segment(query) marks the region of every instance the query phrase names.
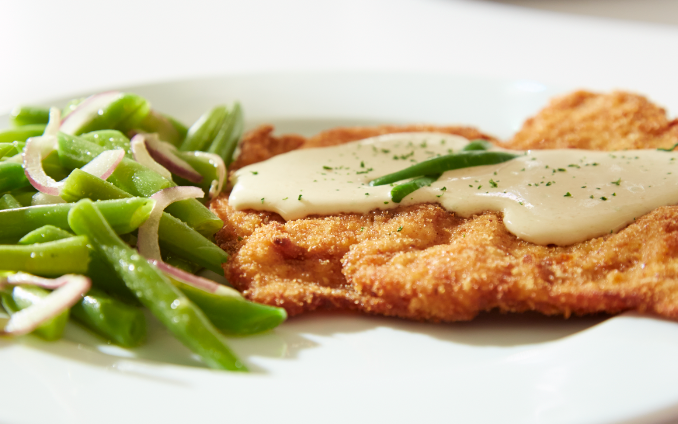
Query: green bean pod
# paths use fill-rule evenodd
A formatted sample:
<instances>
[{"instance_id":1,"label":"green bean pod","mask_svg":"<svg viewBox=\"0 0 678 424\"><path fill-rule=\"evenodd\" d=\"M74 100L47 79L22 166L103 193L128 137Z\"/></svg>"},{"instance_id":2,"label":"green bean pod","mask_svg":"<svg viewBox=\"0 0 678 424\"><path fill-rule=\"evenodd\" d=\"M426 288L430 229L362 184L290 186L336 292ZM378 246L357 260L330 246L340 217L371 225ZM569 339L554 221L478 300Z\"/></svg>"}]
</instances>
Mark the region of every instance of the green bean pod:
<instances>
[{"instance_id":1,"label":"green bean pod","mask_svg":"<svg viewBox=\"0 0 678 424\"><path fill-rule=\"evenodd\" d=\"M173 177L176 183L183 186L198 186L206 193L208 193L211 187L212 182L218 179L218 166L215 160L204 156L197 156L192 153L194 152L184 152L176 151L177 156L185 161L197 172L202 175L203 179L201 182L197 184L184 179L178 176ZM209 200L207 196L201 201L206 204Z\"/></svg>"},{"instance_id":2,"label":"green bean pod","mask_svg":"<svg viewBox=\"0 0 678 424\"><path fill-rule=\"evenodd\" d=\"M10 293L2 293L2 305L7 312L12 315L37 303L50 294L49 291L39 287L28 285L23 285L19 286L15 286ZM67 309L55 317L45 322L36 328L33 333L48 341L54 341L60 339L63 333L69 316L69 310Z\"/></svg>"},{"instance_id":3,"label":"green bean pod","mask_svg":"<svg viewBox=\"0 0 678 424\"><path fill-rule=\"evenodd\" d=\"M521 155L502 151L463 151L463 152L431 158L404 169L370 181L370 186L377 186L392 183L406 179L429 175L439 174L446 171L470 167L497 164L516 158Z\"/></svg>"},{"instance_id":4,"label":"green bean pod","mask_svg":"<svg viewBox=\"0 0 678 424\"><path fill-rule=\"evenodd\" d=\"M19 208L23 206L17 201L15 197L8 193L9 194L4 194L0 199L0 210L11 209Z\"/></svg>"},{"instance_id":5,"label":"green bean pod","mask_svg":"<svg viewBox=\"0 0 678 424\"><path fill-rule=\"evenodd\" d=\"M240 104L236 102L233 108L224 120L219 131L209 146L206 152L218 154L224 161L227 167L232 163L234 152L242 136L244 125L242 110Z\"/></svg>"},{"instance_id":6,"label":"green bean pod","mask_svg":"<svg viewBox=\"0 0 678 424\"><path fill-rule=\"evenodd\" d=\"M130 292L111 267L89 243L88 247L90 256L90 262L87 271L85 275L89 277L93 285L129 303L138 304L136 297ZM45 225L30 232L20 239L18 245L28 245L38 243L42 243L70 238L75 235L60 228L49 225Z\"/></svg>"},{"instance_id":7,"label":"green bean pod","mask_svg":"<svg viewBox=\"0 0 678 424\"><path fill-rule=\"evenodd\" d=\"M7 157L7 158L12 157L18 154L22 153L23 149L25 146L25 142L15 141L10 143L8 142L4 143L0 143L0 159Z\"/></svg>"},{"instance_id":8,"label":"green bean pod","mask_svg":"<svg viewBox=\"0 0 678 424\"><path fill-rule=\"evenodd\" d=\"M0 240L18 240L29 232L45 225L52 225L65 230L70 230L67 215L74 205L69 203L33 206L16 209L0 210ZM108 222L118 233L123 234L136 230L149 216L154 204L154 200L143 198L131 198L127 199L100 201L94 203L95 207L105 216Z\"/></svg>"},{"instance_id":9,"label":"green bean pod","mask_svg":"<svg viewBox=\"0 0 678 424\"><path fill-rule=\"evenodd\" d=\"M50 225L45 225L34 230L28 233L18 241L18 245L29 245L37 243L42 243L66 239L74 236L75 235L63 229Z\"/></svg>"},{"instance_id":10,"label":"green bean pod","mask_svg":"<svg viewBox=\"0 0 678 424\"><path fill-rule=\"evenodd\" d=\"M0 162L0 193L22 188L30 185L30 183L26 177L22 164L13 162Z\"/></svg>"},{"instance_id":11,"label":"green bean pod","mask_svg":"<svg viewBox=\"0 0 678 424\"><path fill-rule=\"evenodd\" d=\"M471 151L488 150L495 146L490 142L486 140L482 139L475 139L470 141L467 145L462 148L462 151Z\"/></svg>"},{"instance_id":12,"label":"green bean pod","mask_svg":"<svg viewBox=\"0 0 678 424\"><path fill-rule=\"evenodd\" d=\"M46 125L49 120L49 108L26 106L19 106L21 107L16 107L11 111L10 118L10 122L13 126L18 127L26 125L39 124Z\"/></svg>"},{"instance_id":13,"label":"green bean pod","mask_svg":"<svg viewBox=\"0 0 678 424\"><path fill-rule=\"evenodd\" d=\"M133 159L133 154L131 150L130 140L122 133L116 130L99 130L83 134L79 137L96 144L102 147L106 150L111 150L122 149L126 152L125 156L130 159Z\"/></svg>"},{"instance_id":14,"label":"green bean pod","mask_svg":"<svg viewBox=\"0 0 678 424\"><path fill-rule=\"evenodd\" d=\"M90 259L87 245L88 241L86 237L72 237L67 239L32 245L0 245L0 269L11 271L20 271L47 277L56 277L66 274L84 274L87 270Z\"/></svg>"},{"instance_id":15,"label":"green bean pod","mask_svg":"<svg viewBox=\"0 0 678 424\"><path fill-rule=\"evenodd\" d=\"M186 346L201 357L207 365L214 368L238 371L247 371L245 365L239 361L225 343L222 337L199 308L185 296L155 267L150 264L137 252L130 248L117 237L104 218L93 205L90 200L84 199L76 204L69 214L69 224L77 234L86 235L92 242L96 250L104 256L127 286L152 313Z\"/></svg>"},{"instance_id":16,"label":"green bean pod","mask_svg":"<svg viewBox=\"0 0 678 424\"><path fill-rule=\"evenodd\" d=\"M108 180L117 187L134 196L140 196L149 197L158 191L176 185L172 182L164 178L157 173L130 159L124 158ZM223 222L195 198L173 203L165 210L169 213L207 237L211 237L223 227ZM106 149L81 138L59 133L58 152L62 165L69 169L79 168L85 165Z\"/></svg>"},{"instance_id":17,"label":"green bean pod","mask_svg":"<svg viewBox=\"0 0 678 424\"><path fill-rule=\"evenodd\" d=\"M422 177L416 178L412 180L395 186L391 191L391 197L393 202L399 203L408 195L422 187L429 186L439 178L442 174L435 174L433 175L427 175Z\"/></svg>"},{"instance_id":18,"label":"green bean pod","mask_svg":"<svg viewBox=\"0 0 678 424\"><path fill-rule=\"evenodd\" d=\"M73 317L90 329L107 339L123 347L135 347L141 345L146 337L146 321L143 312L138 308L119 301L96 289L91 289L83 298L70 309Z\"/></svg>"},{"instance_id":19,"label":"green bean pod","mask_svg":"<svg viewBox=\"0 0 678 424\"><path fill-rule=\"evenodd\" d=\"M268 331L276 327L285 320L287 316L286 311L282 308L259 304L246 300L236 291L232 288L233 294L210 293L173 280L183 293L202 310L218 330L226 334L242 336Z\"/></svg>"},{"instance_id":20,"label":"green bean pod","mask_svg":"<svg viewBox=\"0 0 678 424\"><path fill-rule=\"evenodd\" d=\"M19 189L13 190L9 193L21 204L21 207L31 206L33 197L37 191L30 185Z\"/></svg>"},{"instance_id":21,"label":"green bean pod","mask_svg":"<svg viewBox=\"0 0 678 424\"><path fill-rule=\"evenodd\" d=\"M189 129L187 135L179 149L183 151L203 151L208 148L218 133L228 113L225 106L216 106L201 116Z\"/></svg>"},{"instance_id":22,"label":"green bean pod","mask_svg":"<svg viewBox=\"0 0 678 424\"><path fill-rule=\"evenodd\" d=\"M151 110L143 120L139 123L139 128L145 132L150 133L157 133L160 140L168 142L175 146L180 146L186 135L186 130L184 126L176 121L174 122L167 117L155 111Z\"/></svg>"},{"instance_id":23,"label":"green bean pod","mask_svg":"<svg viewBox=\"0 0 678 424\"><path fill-rule=\"evenodd\" d=\"M112 102L102 109L99 114L95 115L92 120L83 125L75 131L77 135L98 130L111 129L122 131L124 133L137 127L150 111L150 105L147 100L135 94L127 93L123 93L120 98Z\"/></svg>"},{"instance_id":24,"label":"green bean pod","mask_svg":"<svg viewBox=\"0 0 678 424\"><path fill-rule=\"evenodd\" d=\"M164 212L160 220L159 233L159 242L162 249L218 273L222 273L221 264L227 261L228 256L224 251L202 235L178 219ZM127 193L110 183L76 168L65 181L61 193L62 198L70 203L85 198L92 200L119 199L130 197Z\"/></svg>"},{"instance_id":25,"label":"green bean pod","mask_svg":"<svg viewBox=\"0 0 678 424\"><path fill-rule=\"evenodd\" d=\"M0 131L0 143L11 143L17 141L25 142L28 138L43 135L46 125L40 124L35 124L31 125L27 125L11 129Z\"/></svg>"}]
</instances>

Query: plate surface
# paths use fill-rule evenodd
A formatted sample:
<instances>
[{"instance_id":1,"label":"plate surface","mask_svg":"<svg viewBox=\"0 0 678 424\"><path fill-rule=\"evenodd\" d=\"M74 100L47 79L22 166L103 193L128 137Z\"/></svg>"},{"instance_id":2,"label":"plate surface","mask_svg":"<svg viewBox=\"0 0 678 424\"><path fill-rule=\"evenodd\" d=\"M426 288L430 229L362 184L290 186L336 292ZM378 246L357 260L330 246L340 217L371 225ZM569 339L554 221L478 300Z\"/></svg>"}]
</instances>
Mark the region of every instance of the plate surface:
<instances>
[{"instance_id":1,"label":"plate surface","mask_svg":"<svg viewBox=\"0 0 678 424\"><path fill-rule=\"evenodd\" d=\"M516 315L484 314L472 322L437 325L352 314L318 313L291 319L272 333L230 340L231 346L254 372L247 375L213 371L205 368L154 321L148 345L133 352L108 345L75 324L69 324L65 340L49 344L29 335L19 340L0 340L0 421L13 423L228 422L344 422L584 423L659 422L678 415L678 323L630 314L617 317L551 318L530 314ZM379 123L421 123L474 125L503 139L513 134L525 118L537 112L551 96L564 90L529 81L507 81L446 75L374 74L266 74L233 76L123 88L150 98L155 108L190 123L212 105L240 100L250 127L263 122L275 124L279 131L310 134L331 126ZM7 116L0 118L0 128L7 125ZM61 105L64 98L45 103Z\"/></svg>"}]
</instances>

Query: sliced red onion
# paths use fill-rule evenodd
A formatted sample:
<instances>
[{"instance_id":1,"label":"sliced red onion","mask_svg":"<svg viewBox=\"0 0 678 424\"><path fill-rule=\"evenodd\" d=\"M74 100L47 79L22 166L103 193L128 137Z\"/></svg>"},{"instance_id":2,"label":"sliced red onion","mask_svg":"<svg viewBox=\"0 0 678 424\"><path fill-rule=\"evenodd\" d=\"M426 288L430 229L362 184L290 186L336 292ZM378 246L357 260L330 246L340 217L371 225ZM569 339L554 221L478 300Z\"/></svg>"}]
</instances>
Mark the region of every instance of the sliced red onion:
<instances>
[{"instance_id":1,"label":"sliced red onion","mask_svg":"<svg viewBox=\"0 0 678 424\"><path fill-rule=\"evenodd\" d=\"M45 278L22 272L17 272L0 279L0 288L5 284L18 285L33 285L52 290L63 286L68 280L62 277L54 279Z\"/></svg>"},{"instance_id":2,"label":"sliced red onion","mask_svg":"<svg viewBox=\"0 0 678 424\"><path fill-rule=\"evenodd\" d=\"M145 139L146 146L151 157L161 165L167 169L172 173L189 181L195 183L200 183L203 179L202 175L194 170L192 166L175 154L176 147L169 143L161 141L155 134L146 134Z\"/></svg>"},{"instance_id":3,"label":"sliced red onion","mask_svg":"<svg viewBox=\"0 0 678 424\"><path fill-rule=\"evenodd\" d=\"M124 149L116 149L114 150L108 150L103 152L81 168L81 170L95 176L105 180L113 173L126 154Z\"/></svg>"},{"instance_id":4,"label":"sliced red onion","mask_svg":"<svg viewBox=\"0 0 678 424\"><path fill-rule=\"evenodd\" d=\"M32 186L42 193L54 196L58 196L60 187L64 184L54 180L46 174L42 166L42 159L56 149L57 139L56 135L59 131L60 111L56 108L51 108L49 121L43 136L32 137L27 140L22 159L25 174Z\"/></svg>"},{"instance_id":5,"label":"sliced red onion","mask_svg":"<svg viewBox=\"0 0 678 424\"><path fill-rule=\"evenodd\" d=\"M5 283L14 284L33 284L48 288L57 287L54 291L37 303L12 315L4 329L0 330L0 334L11 335L20 335L29 333L43 323L53 318L72 306L91 288L91 282L89 278L77 275L65 275L58 278L51 283L45 283L46 279L23 274L17 277L16 274L5 278ZM9 280L14 277L13 282Z\"/></svg>"},{"instance_id":6,"label":"sliced red onion","mask_svg":"<svg viewBox=\"0 0 678 424\"><path fill-rule=\"evenodd\" d=\"M31 206L46 205L57 204L64 203L68 203L59 196L55 196L39 192L32 196L31 201Z\"/></svg>"},{"instance_id":7,"label":"sliced red onion","mask_svg":"<svg viewBox=\"0 0 678 424\"><path fill-rule=\"evenodd\" d=\"M192 274L178 268L172 266L162 261L149 259L148 262L154 265L172 278L190 286L207 292L224 296L233 296L241 298L241 294L235 289L217 283L209 279Z\"/></svg>"},{"instance_id":8,"label":"sliced red onion","mask_svg":"<svg viewBox=\"0 0 678 424\"><path fill-rule=\"evenodd\" d=\"M170 171L154 160L146 148L145 135L137 134L131 139L131 148L134 158L139 164L143 165L170 180L172 179L172 175Z\"/></svg>"},{"instance_id":9,"label":"sliced red onion","mask_svg":"<svg viewBox=\"0 0 678 424\"><path fill-rule=\"evenodd\" d=\"M212 181L209 191L210 200L211 199L215 198L222 190L226 180L226 168L225 164L223 160L220 156L213 153L210 153L198 151L193 151L191 152L185 152L185 154L190 154L194 156L199 157L207 158L211 164L217 168L217 175L218 179Z\"/></svg>"},{"instance_id":10,"label":"sliced red onion","mask_svg":"<svg viewBox=\"0 0 678 424\"><path fill-rule=\"evenodd\" d=\"M116 91L111 91L93 95L87 98L81 103L70 113L65 117L61 123L61 131L67 134L74 135L90 122L98 115L100 114L100 110L104 109L110 104L122 97L123 93Z\"/></svg>"},{"instance_id":11,"label":"sliced red onion","mask_svg":"<svg viewBox=\"0 0 678 424\"><path fill-rule=\"evenodd\" d=\"M199 187L185 186L177 186L164 189L157 192L150 197L155 203L151 212L147 220L139 227L138 232L137 248L141 255L148 259L161 260L160 250L158 242L158 231L160 220L162 213L167 206L174 202L194 198L200 198L204 197L204 193Z\"/></svg>"}]
</instances>

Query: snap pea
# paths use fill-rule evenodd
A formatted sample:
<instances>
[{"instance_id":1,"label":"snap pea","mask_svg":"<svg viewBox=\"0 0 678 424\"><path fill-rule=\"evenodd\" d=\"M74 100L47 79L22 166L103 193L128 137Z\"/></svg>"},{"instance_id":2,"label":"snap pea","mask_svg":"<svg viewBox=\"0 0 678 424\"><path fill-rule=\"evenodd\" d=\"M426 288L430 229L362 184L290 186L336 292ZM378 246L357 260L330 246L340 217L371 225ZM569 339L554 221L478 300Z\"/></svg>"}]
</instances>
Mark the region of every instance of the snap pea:
<instances>
[{"instance_id":1,"label":"snap pea","mask_svg":"<svg viewBox=\"0 0 678 424\"><path fill-rule=\"evenodd\" d=\"M432 175L428 175L414 179L405 183L397 185L391 190L391 195L392 201L396 203L400 203L406 196L422 187L429 186L439 178L442 174L434 174Z\"/></svg>"},{"instance_id":2,"label":"snap pea","mask_svg":"<svg viewBox=\"0 0 678 424\"><path fill-rule=\"evenodd\" d=\"M9 162L0 162L0 193L17 189L31 185L26 177L21 163Z\"/></svg>"},{"instance_id":3,"label":"snap pea","mask_svg":"<svg viewBox=\"0 0 678 424\"><path fill-rule=\"evenodd\" d=\"M76 130L76 135L104 129L113 129L126 132L137 127L150 110L150 105L147 100L135 94L127 93L123 93L121 97L115 100L102 109L99 114L95 115L92 120L86 123Z\"/></svg>"},{"instance_id":4,"label":"snap pea","mask_svg":"<svg viewBox=\"0 0 678 424\"><path fill-rule=\"evenodd\" d=\"M38 302L45 297L49 295L49 291L39 287L27 285L15 286L10 293L2 293L2 304L5 310L11 315L29 307ZM58 340L62 335L69 317L69 310L67 309L58 315L45 322L39 326L33 331L35 334L48 341Z\"/></svg>"},{"instance_id":5,"label":"snap pea","mask_svg":"<svg viewBox=\"0 0 678 424\"><path fill-rule=\"evenodd\" d=\"M0 210L0 240L18 240L27 233L45 225L52 225L65 230L69 230L67 215L74 205L69 203L46 205L25 207L17 209ZM130 199L111 200L95 202L95 206L106 218L109 224L119 233L123 234L133 231L139 227L149 216L154 204L154 200L143 198L128 198Z\"/></svg>"},{"instance_id":6,"label":"snap pea","mask_svg":"<svg viewBox=\"0 0 678 424\"><path fill-rule=\"evenodd\" d=\"M30 245L0 245L0 269L11 271L21 271L41 276L54 277L66 274L81 274L86 273L90 259L87 246L88 242L87 237L72 237L68 239Z\"/></svg>"},{"instance_id":7,"label":"snap pea","mask_svg":"<svg viewBox=\"0 0 678 424\"><path fill-rule=\"evenodd\" d=\"M97 144L107 150L111 150L122 149L126 151L126 158L133 159L133 154L131 150L130 140L122 133L116 130L99 130L83 134L80 137L86 140Z\"/></svg>"},{"instance_id":8,"label":"snap pea","mask_svg":"<svg viewBox=\"0 0 678 424\"><path fill-rule=\"evenodd\" d=\"M163 250L170 252L182 258L218 273L222 273L221 264L227 261L228 256L223 250L199 233L180 220L167 213L163 213L158 231L160 245ZM130 197L130 195L110 183L76 168L65 181L61 194L64 200L73 202L86 197L91 200L108 199L120 199Z\"/></svg>"},{"instance_id":9,"label":"snap pea","mask_svg":"<svg viewBox=\"0 0 678 424\"><path fill-rule=\"evenodd\" d=\"M426 175L432 175L455 169L495 164L501 163L517 157L521 155L502 151L465 151L459 153L435 157L421 162L404 169L378 178L370 182L370 186L377 186L392 183L406 179L418 177Z\"/></svg>"},{"instance_id":10,"label":"snap pea","mask_svg":"<svg viewBox=\"0 0 678 424\"><path fill-rule=\"evenodd\" d=\"M248 335L263 332L274 328L284 321L287 316L285 309L256 303L245 300L235 289L224 290L224 293L210 293L193 287L174 280L175 283L187 297L199 307L216 327L225 334L236 335Z\"/></svg>"},{"instance_id":11,"label":"snap pea","mask_svg":"<svg viewBox=\"0 0 678 424\"><path fill-rule=\"evenodd\" d=\"M124 158L108 180L117 187L134 196L143 196L147 197L162 189L177 185L164 178L157 173L130 159ZM211 236L223 227L223 222L208 209L196 199L188 199L170 205L166 211L207 237ZM81 138L60 133L58 139L58 154L63 166L69 169L79 168L83 166L105 150L104 148Z\"/></svg>"},{"instance_id":12,"label":"snap pea","mask_svg":"<svg viewBox=\"0 0 678 424\"><path fill-rule=\"evenodd\" d=\"M233 108L228 114L224 120L218 132L209 146L206 152L218 154L224 161L227 168L232 161L234 152L237 145L242 136L244 126L242 110L240 104L236 102Z\"/></svg>"},{"instance_id":13,"label":"snap pea","mask_svg":"<svg viewBox=\"0 0 678 424\"><path fill-rule=\"evenodd\" d=\"M467 145L462 148L462 151L488 150L493 147L494 147L493 144L486 140L480 139L474 139L476 140L471 140Z\"/></svg>"},{"instance_id":14,"label":"snap pea","mask_svg":"<svg viewBox=\"0 0 678 424\"><path fill-rule=\"evenodd\" d=\"M4 194L0 199L0 210L11 209L19 208L23 206L9 193L8 194Z\"/></svg>"},{"instance_id":15,"label":"snap pea","mask_svg":"<svg viewBox=\"0 0 678 424\"><path fill-rule=\"evenodd\" d=\"M228 113L225 106L216 106L204 114L190 127L186 136L179 149L183 151L204 151L214 139L221 128L222 124L226 118Z\"/></svg>"},{"instance_id":16,"label":"snap pea","mask_svg":"<svg viewBox=\"0 0 678 424\"><path fill-rule=\"evenodd\" d=\"M90 329L109 340L123 347L132 347L139 346L144 340L146 336L146 322L143 312L138 308L119 301L96 289L91 289L83 298L70 309L73 317Z\"/></svg>"},{"instance_id":17,"label":"snap pea","mask_svg":"<svg viewBox=\"0 0 678 424\"><path fill-rule=\"evenodd\" d=\"M21 107L16 107L11 111L10 118L10 123L16 127L34 124L47 124L49 120L49 108L26 106L19 106Z\"/></svg>"},{"instance_id":18,"label":"snap pea","mask_svg":"<svg viewBox=\"0 0 678 424\"><path fill-rule=\"evenodd\" d=\"M43 135L46 125L40 124L33 124L31 125L27 125L11 129L0 131L0 143L11 143L15 141L26 141L28 138Z\"/></svg>"},{"instance_id":19,"label":"snap pea","mask_svg":"<svg viewBox=\"0 0 678 424\"><path fill-rule=\"evenodd\" d=\"M88 199L83 199L76 204L69 214L69 224L77 234L85 235L93 242L94 248L105 257L128 287L151 312L186 346L201 357L207 365L214 368L238 371L247 371L245 365L239 361L225 343L222 337L203 313L154 266L150 264L137 252L130 248L117 237L104 218Z\"/></svg>"}]
</instances>

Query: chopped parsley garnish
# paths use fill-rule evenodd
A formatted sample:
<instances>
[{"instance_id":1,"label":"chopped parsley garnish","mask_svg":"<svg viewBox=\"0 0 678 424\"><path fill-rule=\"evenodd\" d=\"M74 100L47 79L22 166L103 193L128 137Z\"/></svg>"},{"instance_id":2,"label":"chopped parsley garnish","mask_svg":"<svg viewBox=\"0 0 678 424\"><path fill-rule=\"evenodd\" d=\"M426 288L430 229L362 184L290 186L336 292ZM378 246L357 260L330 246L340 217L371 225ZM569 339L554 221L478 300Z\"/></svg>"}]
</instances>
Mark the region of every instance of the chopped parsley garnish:
<instances>
[{"instance_id":1,"label":"chopped parsley garnish","mask_svg":"<svg viewBox=\"0 0 678 424\"><path fill-rule=\"evenodd\" d=\"M298 197L298 201L301 201L302 199L302 195L301 193Z\"/></svg>"},{"instance_id":2,"label":"chopped parsley garnish","mask_svg":"<svg viewBox=\"0 0 678 424\"><path fill-rule=\"evenodd\" d=\"M252 171L250 172L254 175L258 175L258 171Z\"/></svg>"},{"instance_id":3,"label":"chopped parsley garnish","mask_svg":"<svg viewBox=\"0 0 678 424\"><path fill-rule=\"evenodd\" d=\"M618 180L611 182L611 184L615 184L615 185L619 186L621 182L621 178L618 179Z\"/></svg>"},{"instance_id":4,"label":"chopped parsley garnish","mask_svg":"<svg viewBox=\"0 0 678 424\"><path fill-rule=\"evenodd\" d=\"M397 232L401 232L403 228L402 224L401 226L398 227Z\"/></svg>"},{"instance_id":5,"label":"chopped parsley garnish","mask_svg":"<svg viewBox=\"0 0 678 424\"><path fill-rule=\"evenodd\" d=\"M490 178L489 183L492 188L497 188L497 182L495 182L492 178L491 180Z\"/></svg>"},{"instance_id":6,"label":"chopped parsley garnish","mask_svg":"<svg viewBox=\"0 0 678 424\"><path fill-rule=\"evenodd\" d=\"M569 192L565 192L567 193L563 196L566 197L572 197L571 193Z\"/></svg>"},{"instance_id":7,"label":"chopped parsley garnish","mask_svg":"<svg viewBox=\"0 0 678 424\"><path fill-rule=\"evenodd\" d=\"M323 169L328 170L332 170L333 168L329 166L323 166Z\"/></svg>"}]
</instances>

